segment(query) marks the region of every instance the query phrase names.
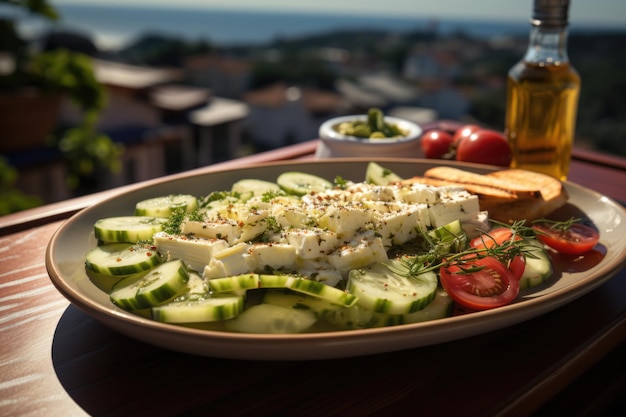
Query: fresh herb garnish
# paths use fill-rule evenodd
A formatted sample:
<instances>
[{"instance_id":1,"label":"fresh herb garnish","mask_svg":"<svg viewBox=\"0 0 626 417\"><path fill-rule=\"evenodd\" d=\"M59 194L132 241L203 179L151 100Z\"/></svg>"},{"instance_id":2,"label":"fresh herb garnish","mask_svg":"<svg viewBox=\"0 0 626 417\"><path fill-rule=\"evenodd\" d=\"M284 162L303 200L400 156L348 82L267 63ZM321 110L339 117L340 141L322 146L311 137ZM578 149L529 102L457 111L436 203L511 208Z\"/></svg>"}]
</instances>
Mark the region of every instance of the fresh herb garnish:
<instances>
[{"instance_id":1,"label":"fresh herb garnish","mask_svg":"<svg viewBox=\"0 0 626 417\"><path fill-rule=\"evenodd\" d=\"M426 249L425 253L413 256L404 256L400 258L401 268L393 268L393 272L405 277L414 277L427 272L436 271L443 267L448 267L454 265L460 268L461 273L473 273L483 268L473 265L475 260L491 256L506 265L515 257L521 255L531 258L537 258L532 252L538 248L530 243L527 238L533 233L532 229L524 225L525 221L519 221L509 226L512 233L510 238L498 244L485 244L483 248L469 248L465 242L463 250L456 252L450 252L450 248L456 246L446 242L438 241L425 232L421 231L422 238L426 243ZM495 238L487 232L481 232L481 239L485 242L496 242ZM455 241L460 241L462 236L454 236Z\"/></svg>"},{"instance_id":2,"label":"fresh herb garnish","mask_svg":"<svg viewBox=\"0 0 626 417\"><path fill-rule=\"evenodd\" d=\"M345 190L347 186L349 181L340 176L336 176L334 180L334 182L335 186L342 190Z\"/></svg>"},{"instance_id":3,"label":"fresh herb garnish","mask_svg":"<svg viewBox=\"0 0 626 417\"><path fill-rule=\"evenodd\" d=\"M173 210L172 214L163 225L163 231L171 235L180 234L182 224L187 217L187 214L184 207L180 207Z\"/></svg>"},{"instance_id":4,"label":"fresh herb garnish","mask_svg":"<svg viewBox=\"0 0 626 417\"><path fill-rule=\"evenodd\" d=\"M265 203L270 203L273 199L277 197L287 195L282 191L277 191L271 190L264 193L263 193L261 197L261 201Z\"/></svg>"},{"instance_id":5,"label":"fresh herb garnish","mask_svg":"<svg viewBox=\"0 0 626 417\"><path fill-rule=\"evenodd\" d=\"M531 223L536 224L542 223L543 224L549 225L549 229L557 231L564 232L568 231L574 224L582 222L580 218L571 217L570 219L563 221L559 221L547 219L537 219Z\"/></svg>"}]
</instances>

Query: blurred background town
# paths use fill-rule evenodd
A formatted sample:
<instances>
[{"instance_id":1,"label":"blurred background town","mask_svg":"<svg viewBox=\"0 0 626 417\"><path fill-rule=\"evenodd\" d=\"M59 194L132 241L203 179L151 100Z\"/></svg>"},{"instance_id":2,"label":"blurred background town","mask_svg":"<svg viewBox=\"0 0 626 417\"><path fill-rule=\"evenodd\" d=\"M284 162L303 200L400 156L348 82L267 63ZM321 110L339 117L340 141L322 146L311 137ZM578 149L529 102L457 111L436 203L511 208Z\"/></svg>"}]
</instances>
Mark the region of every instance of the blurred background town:
<instances>
[{"instance_id":1,"label":"blurred background town","mask_svg":"<svg viewBox=\"0 0 626 417\"><path fill-rule=\"evenodd\" d=\"M496 15L479 17L459 9L449 17L424 14L420 17L366 13L369 2L350 1L355 13L263 9L263 1L254 2L255 9L179 8L169 6L68 1L0 0L0 195L0 214L201 166L257 152L315 139L321 122L337 115L360 113L372 107L426 125L440 119L503 129L507 71L522 57L527 47L532 1L515 2L515 15L506 21ZM578 21L575 17L582 13L573 0L571 28L568 45L570 60L583 78L575 146L626 157L626 54L621 52L626 40L626 5L612 0L589 2L615 19ZM47 104L17 101L25 94L31 100L36 87L46 92ZM30 83L15 75L23 60L26 69L39 71ZM420 2L399 1L404 4L419 10ZM43 108L52 108L52 116L38 115ZM36 128L32 140L24 126ZM48 76L57 78L46 88ZM461 7L470 8L469 3L457 2Z\"/></svg>"}]
</instances>

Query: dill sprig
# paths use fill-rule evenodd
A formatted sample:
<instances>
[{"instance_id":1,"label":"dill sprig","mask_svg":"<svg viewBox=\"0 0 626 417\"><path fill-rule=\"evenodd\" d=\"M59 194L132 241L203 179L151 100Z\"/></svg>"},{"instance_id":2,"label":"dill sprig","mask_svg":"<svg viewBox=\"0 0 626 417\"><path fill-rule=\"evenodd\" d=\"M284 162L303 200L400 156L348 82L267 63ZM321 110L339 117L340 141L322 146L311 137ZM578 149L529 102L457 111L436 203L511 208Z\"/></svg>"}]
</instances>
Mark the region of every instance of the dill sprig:
<instances>
[{"instance_id":1,"label":"dill sprig","mask_svg":"<svg viewBox=\"0 0 626 417\"><path fill-rule=\"evenodd\" d=\"M343 177L338 175L334 179L334 185L338 188L342 190L344 190L346 189L349 182L349 181L344 178Z\"/></svg>"},{"instance_id":2,"label":"dill sprig","mask_svg":"<svg viewBox=\"0 0 626 417\"><path fill-rule=\"evenodd\" d=\"M559 221L547 219L541 218L543 219L538 219L532 222L534 224L542 223L543 224L549 225L549 229L561 232L565 232L569 230L573 224L581 222L580 218L571 217L570 219L563 221Z\"/></svg>"},{"instance_id":3,"label":"dill sprig","mask_svg":"<svg viewBox=\"0 0 626 417\"><path fill-rule=\"evenodd\" d=\"M484 243L484 248L473 248L466 245L464 249L458 252L449 252L450 244L435 241L432 237L422 231L422 235L427 244L428 249L425 253L412 256L405 256L400 258L400 268L392 267L392 272L405 277L415 277L426 272L437 271L441 268L454 265L460 268L460 273L467 274L478 271L483 268L475 265L475 260L487 257L492 257L497 259L502 263L508 266L511 260L520 255L530 258L538 257L533 253L539 248L531 243L528 239L535 236L532 228L525 226L525 221L519 221L509 226L502 223L493 222L499 225L509 227L511 231L511 238L497 244L496 238L487 232L481 232L480 238Z\"/></svg>"},{"instance_id":4,"label":"dill sprig","mask_svg":"<svg viewBox=\"0 0 626 417\"><path fill-rule=\"evenodd\" d=\"M163 225L163 231L169 234L174 235L179 234L181 229L182 224L187 217L187 214L184 207L180 207L175 209L174 209L171 215Z\"/></svg>"},{"instance_id":5,"label":"dill sprig","mask_svg":"<svg viewBox=\"0 0 626 417\"><path fill-rule=\"evenodd\" d=\"M265 203L269 203L274 199L281 196L285 196L287 194L283 191L282 190L274 191L276 190L271 190L263 193L261 197L261 201Z\"/></svg>"}]
</instances>

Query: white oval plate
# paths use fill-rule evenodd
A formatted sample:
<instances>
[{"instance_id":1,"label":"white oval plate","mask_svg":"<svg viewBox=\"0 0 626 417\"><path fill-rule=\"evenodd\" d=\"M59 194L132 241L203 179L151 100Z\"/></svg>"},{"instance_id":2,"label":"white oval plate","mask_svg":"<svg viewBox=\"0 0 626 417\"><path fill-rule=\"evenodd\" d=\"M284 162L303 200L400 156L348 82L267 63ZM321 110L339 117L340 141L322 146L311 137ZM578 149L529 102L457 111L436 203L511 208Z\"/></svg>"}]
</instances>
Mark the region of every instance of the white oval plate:
<instances>
[{"instance_id":1,"label":"white oval plate","mask_svg":"<svg viewBox=\"0 0 626 417\"><path fill-rule=\"evenodd\" d=\"M46 266L52 282L67 299L88 314L115 330L136 339L168 349L199 355L239 359L264 360L297 360L335 358L365 355L430 345L463 338L506 327L546 313L583 295L610 279L626 264L626 211L616 202L593 191L571 183L565 183L571 201L566 209L574 212L581 211L592 220L600 231L600 242L606 253L599 263L582 272L561 272L536 290L524 294L516 303L496 309L422 323L370 329L286 335L240 334L196 329L156 322L119 309L110 302L107 294L96 287L87 276L84 269L84 255L97 244L93 234L93 225L98 218L132 214L136 202L147 198L183 192L198 195L205 195L212 191L230 189L231 183L243 178L275 180L280 173L289 170L299 170L322 176L332 180L338 175L354 181L363 181L368 159L335 159L310 162L296 161L201 174L190 172L140 184L132 190L116 196L79 212L62 225L50 241L46 254ZM443 165L442 161L399 159L381 159L377 161L405 178L418 174L435 165ZM484 173L491 168L477 165L449 163Z\"/></svg>"}]
</instances>

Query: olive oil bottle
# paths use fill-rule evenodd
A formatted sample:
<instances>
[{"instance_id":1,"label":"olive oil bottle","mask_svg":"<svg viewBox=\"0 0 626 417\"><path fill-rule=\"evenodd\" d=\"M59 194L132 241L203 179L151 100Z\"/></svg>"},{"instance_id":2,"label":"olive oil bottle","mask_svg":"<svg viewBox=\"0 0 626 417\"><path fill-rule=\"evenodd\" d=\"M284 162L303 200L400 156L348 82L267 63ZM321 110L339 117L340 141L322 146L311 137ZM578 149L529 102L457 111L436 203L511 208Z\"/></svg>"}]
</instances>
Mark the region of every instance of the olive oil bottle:
<instances>
[{"instance_id":1,"label":"olive oil bottle","mask_svg":"<svg viewBox=\"0 0 626 417\"><path fill-rule=\"evenodd\" d=\"M507 85L507 104L505 126L506 135L513 151L512 167L531 170L547 174L561 180L565 180L568 174L575 131L580 85L580 77L569 61L567 53L568 19L569 0L535 0L528 47L524 57L509 71Z\"/></svg>"}]
</instances>

